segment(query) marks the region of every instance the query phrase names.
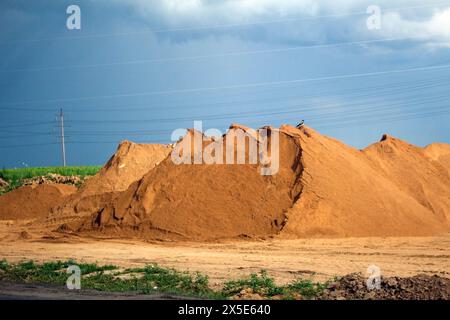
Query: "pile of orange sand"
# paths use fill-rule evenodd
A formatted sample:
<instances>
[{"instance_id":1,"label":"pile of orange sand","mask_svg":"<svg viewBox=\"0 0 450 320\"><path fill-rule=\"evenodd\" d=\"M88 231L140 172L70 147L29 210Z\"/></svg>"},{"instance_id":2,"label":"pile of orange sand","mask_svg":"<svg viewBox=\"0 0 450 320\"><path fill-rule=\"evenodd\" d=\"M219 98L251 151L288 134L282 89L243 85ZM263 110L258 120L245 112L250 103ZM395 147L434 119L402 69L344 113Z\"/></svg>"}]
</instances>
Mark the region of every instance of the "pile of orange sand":
<instances>
[{"instance_id":1,"label":"pile of orange sand","mask_svg":"<svg viewBox=\"0 0 450 320\"><path fill-rule=\"evenodd\" d=\"M104 206L92 212L89 217L80 219L64 228L73 232L106 233L121 236L137 235L145 238L177 240L208 240L220 238L280 236L290 238L311 237L390 236L418 236L438 234L450 231L450 181L448 161L448 145L432 145L423 149L389 136L363 150L358 150L333 139L326 137L307 127L299 129L289 126L279 128L280 138L280 171L274 176L260 176L258 165L174 164L169 156L157 166Z\"/></svg>"},{"instance_id":2,"label":"pile of orange sand","mask_svg":"<svg viewBox=\"0 0 450 320\"><path fill-rule=\"evenodd\" d=\"M450 231L450 177L445 163L437 161L427 155L426 150L389 136L363 150L357 150L333 139L323 136L311 129L305 128L301 130L285 128L298 136L302 150L301 160L305 169L302 176L303 193L288 214L288 221L281 235L287 237L332 236L344 237L353 236L417 236L437 234Z\"/></svg>"},{"instance_id":3,"label":"pile of orange sand","mask_svg":"<svg viewBox=\"0 0 450 320\"><path fill-rule=\"evenodd\" d=\"M116 196L117 192L125 191L131 184L140 178L167 157L171 150L171 146L159 144L138 144L127 141L123 141L118 147L116 152L96 175L86 181L76 193L66 199L61 205L54 208L54 216L70 218L74 216L77 217L85 213L89 214L107 204Z\"/></svg>"},{"instance_id":4,"label":"pile of orange sand","mask_svg":"<svg viewBox=\"0 0 450 320\"><path fill-rule=\"evenodd\" d=\"M39 200L38 191L27 190L30 200L24 201L12 192L0 198L0 214L6 217L5 207L16 207L17 211L9 209L10 215L16 217L46 216L50 212L48 222L63 232L94 236L111 235L121 237L136 236L149 239L201 241L228 238L259 238L278 237L289 238L314 237L393 236L419 236L434 235L450 232L450 146L446 144L434 144L421 148L387 135L378 142L362 150L353 148L304 126L299 129L291 126L283 126L279 129L269 128L269 145L274 131L279 133L280 149L279 172L274 175L262 176L260 164L248 164L248 144L243 148L247 164L176 164L171 160L172 147L161 145L146 145L124 142L98 175L90 179L77 191L64 199L50 210L50 205L38 207ZM196 131L190 130L176 145L174 151L187 139L192 139ZM223 136L224 144L229 140L239 150L234 137L228 133ZM203 151L211 148L213 140L202 142ZM250 132L246 127L235 125L232 128ZM26 202L36 210L20 208ZM250 136L248 142L256 137Z\"/></svg>"},{"instance_id":5,"label":"pile of orange sand","mask_svg":"<svg viewBox=\"0 0 450 320\"><path fill-rule=\"evenodd\" d=\"M433 143L424 148L425 155L434 160L438 162L445 168L449 171L449 175L450 173L450 145L442 143Z\"/></svg>"},{"instance_id":6,"label":"pile of orange sand","mask_svg":"<svg viewBox=\"0 0 450 320\"><path fill-rule=\"evenodd\" d=\"M40 217L44 217L48 214L52 207L63 202L65 198L76 191L76 187L63 184L41 184L43 185L26 186L22 187L0 196L0 220L8 220L31 219Z\"/></svg>"},{"instance_id":7,"label":"pile of orange sand","mask_svg":"<svg viewBox=\"0 0 450 320\"><path fill-rule=\"evenodd\" d=\"M223 165L189 164L175 165L169 157L122 193L108 205L72 229L79 231L95 231L100 230L117 234L137 233L141 236L160 239L209 239L239 237L263 237L279 233L285 223L287 210L291 207L300 191L296 182L302 169L298 160L299 148L295 140L291 136L283 134L280 138L280 153L289 157L281 157L279 173L270 177L262 176L257 165L243 164ZM191 139L189 134L185 139Z\"/></svg>"}]
</instances>

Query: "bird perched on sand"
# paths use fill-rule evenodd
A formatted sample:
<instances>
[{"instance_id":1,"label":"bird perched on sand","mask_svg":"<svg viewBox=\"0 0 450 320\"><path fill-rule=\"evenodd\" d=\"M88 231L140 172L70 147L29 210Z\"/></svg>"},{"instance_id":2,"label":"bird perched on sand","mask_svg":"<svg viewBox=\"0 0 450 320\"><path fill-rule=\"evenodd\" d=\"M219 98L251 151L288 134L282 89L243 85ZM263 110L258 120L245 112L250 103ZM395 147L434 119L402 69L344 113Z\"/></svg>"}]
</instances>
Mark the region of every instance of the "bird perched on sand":
<instances>
[{"instance_id":1,"label":"bird perched on sand","mask_svg":"<svg viewBox=\"0 0 450 320\"><path fill-rule=\"evenodd\" d=\"M296 128L299 128L303 126L304 124L304 120L300 120L302 121L298 124L297 124Z\"/></svg>"}]
</instances>

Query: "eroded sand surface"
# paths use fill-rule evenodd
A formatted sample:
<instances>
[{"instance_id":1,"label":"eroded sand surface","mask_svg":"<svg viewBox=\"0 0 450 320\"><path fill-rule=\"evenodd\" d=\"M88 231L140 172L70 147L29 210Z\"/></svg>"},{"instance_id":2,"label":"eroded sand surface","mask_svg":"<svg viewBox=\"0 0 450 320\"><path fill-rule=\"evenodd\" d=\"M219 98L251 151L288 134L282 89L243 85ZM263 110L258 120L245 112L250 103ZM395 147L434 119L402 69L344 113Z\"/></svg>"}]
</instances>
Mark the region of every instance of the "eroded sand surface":
<instances>
[{"instance_id":1,"label":"eroded sand surface","mask_svg":"<svg viewBox=\"0 0 450 320\"><path fill-rule=\"evenodd\" d=\"M5 221L0 223L0 259L4 258L12 262L31 259L37 261L45 261L60 260L72 258L78 261L95 262L102 264L115 264L122 267L141 266L145 264L155 263L180 270L198 271L208 274L213 285L265 269L281 283L286 282L297 277L312 278L319 280L326 280L336 276L357 272L365 273L368 266L374 264L381 268L382 276L410 276L422 273L432 275L438 275L450 278L450 234L432 237L347 238L335 239L306 239L286 240L282 239L258 241L228 241L212 243L178 242L145 242L141 240L97 239L80 238L71 236L55 237L31 230L25 238L21 232L23 225Z\"/></svg>"}]
</instances>

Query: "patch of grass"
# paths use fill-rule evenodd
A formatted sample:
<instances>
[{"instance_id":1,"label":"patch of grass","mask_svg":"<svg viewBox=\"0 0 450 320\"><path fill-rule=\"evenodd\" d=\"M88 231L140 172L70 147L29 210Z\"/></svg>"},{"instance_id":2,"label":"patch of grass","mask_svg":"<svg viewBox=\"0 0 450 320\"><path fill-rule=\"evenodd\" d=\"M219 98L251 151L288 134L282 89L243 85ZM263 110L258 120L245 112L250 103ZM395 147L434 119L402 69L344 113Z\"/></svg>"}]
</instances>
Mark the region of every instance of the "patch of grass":
<instances>
[{"instance_id":1,"label":"patch of grass","mask_svg":"<svg viewBox=\"0 0 450 320\"><path fill-rule=\"evenodd\" d=\"M0 264L0 279L28 283L44 283L65 285L69 275L66 271L69 266L76 265L81 268L81 288L112 292L133 292L138 294L159 293L171 293L186 296L216 299L224 299L239 296L243 290L249 293L258 295L262 298L273 299L296 299L300 298L313 299L321 294L327 283L316 283L309 280L299 279L287 285L280 286L276 285L275 280L268 276L267 272L263 270L257 274L253 274L245 278L226 282L221 290L212 290L209 285L208 277L200 273L181 272L174 269L161 267L155 264L139 268L121 270L117 266L111 265L99 266L95 264L78 263L74 260L50 262L39 264L32 261L27 261L15 264L10 264L4 259ZM241 298L248 298L244 294Z\"/></svg>"},{"instance_id":2,"label":"patch of grass","mask_svg":"<svg viewBox=\"0 0 450 320\"><path fill-rule=\"evenodd\" d=\"M13 190L21 186L24 179L28 179L40 176L46 176L50 174L58 174L64 176L79 176L83 178L87 176L91 176L96 174L100 170L101 166L76 166L72 167L38 167L28 168L6 169L0 169L0 177L11 185L5 190L0 190L0 194Z\"/></svg>"},{"instance_id":3,"label":"patch of grass","mask_svg":"<svg viewBox=\"0 0 450 320\"><path fill-rule=\"evenodd\" d=\"M10 264L5 261L0 261L0 279L29 283L37 282L64 285L70 275L65 272L70 265L76 265L80 267L82 277L81 282L82 288L86 288L111 292L135 292L139 294L152 293L159 292L181 294L179 295L213 298L221 297L220 294L214 292L209 288L208 277L199 273L192 274L187 272L180 272L173 269L163 268L156 265L150 265L140 269L130 269L123 271L119 271L118 267L111 265L99 266L95 264L76 263L75 261L71 260L63 262L60 261L37 264L32 261L28 261L15 264ZM125 278L118 277L121 275L129 276ZM104 271L114 271L107 273Z\"/></svg>"},{"instance_id":4,"label":"patch of grass","mask_svg":"<svg viewBox=\"0 0 450 320\"><path fill-rule=\"evenodd\" d=\"M248 278L230 281L226 282L223 289L223 294L226 296L233 296L237 295L244 290L253 294L257 294L263 298L272 298L276 297L282 299L296 299L300 298L305 299L313 299L320 295L329 283L312 282L312 280L298 279L289 284L281 286L276 285L275 280L267 275L266 271L262 270L259 274L251 274Z\"/></svg>"},{"instance_id":5,"label":"patch of grass","mask_svg":"<svg viewBox=\"0 0 450 320\"><path fill-rule=\"evenodd\" d=\"M192 274L187 272L181 272L168 268L163 268L157 265L149 265L144 268L134 269L128 269L122 272L114 274L104 274L102 273L96 274L83 280L83 286L94 289L103 291L124 292L134 292L142 294L154 293L156 292L177 294L187 296L210 298L221 298L220 293L213 292L209 287L208 277L199 273ZM120 275L127 275L127 278L119 278Z\"/></svg>"},{"instance_id":6,"label":"patch of grass","mask_svg":"<svg viewBox=\"0 0 450 320\"><path fill-rule=\"evenodd\" d=\"M301 279L297 279L292 283L287 286L287 288L290 292L291 293L297 293L306 298L309 299L319 296L328 285L327 281L326 283L313 282L310 280Z\"/></svg>"},{"instance_id":7,"label":"patch of grass","mask_svg":"<svg viewBox=\"0 0 450 320\"><path fill-rule=\"evenodd\" d=\"M157 265L150 265L145 267L143 279L148 283L150 283L154 288L158 288L163 291L170 291L179 293L186 292L205 294L210 293L210 290L208 284L208 277L199 273L192 274L187 272L180 272L173 269L162 268Z\"/></svg>"},{"instance_id":8,"label":"patch of grass","mask_svg":"<svg viewBox=\"0 0 450 320\"><path fill-rule=\"evenodd\" d=\"M45 176L51 173L55 174L59 174L64 176L68 176L75 175L84 177L85 176L90 176L96 174L100 170L101 166L76 166L72 167L38 167L28 168L6 169L0 169L0 177L6 180L13 181L41 176Z\"/></svg>"},{"instance_id":9,"label":"patch of grass","mask_svg":"<svg viewBox=\"0 0 450 320\"><path fill-rule=\"evenodd\" d=\"M252 293L258 294L262 296L266 296L271 297L277 295L281 295L285 293L283 287L278 287L275 283L274 279L269 277L266 271L262 270L259 274L253 273L248 278L244 279L235 280L226 282L223 289L224 294L228 296L232 296L237 294L246 289L251 289Z\"/></svg>"},{"instance_id":10,"label":"patch of grass","mask_svg":"<svg viewBox=\"0 0 450 320\"><path fill-rule=\"evenodd\" d=\"M79 264L72 260L69 260L64 262L60 261L54 262L48 262L41 264L37 264L32 261L27 261L16 264L10 264L5 261L0 262L0 268L3 272L0 276L1 278L5 278L9 280L29 283L36 282L58 284L64 284L69 276L66 272L67 268L71 265L76 265L80 267L81 273L83 275L87 275L96 272L102 272L108 270L114 270L118 268L112 265L98 266L94 264L87 264L83 263Z\"/></svg>"}]
</instances>

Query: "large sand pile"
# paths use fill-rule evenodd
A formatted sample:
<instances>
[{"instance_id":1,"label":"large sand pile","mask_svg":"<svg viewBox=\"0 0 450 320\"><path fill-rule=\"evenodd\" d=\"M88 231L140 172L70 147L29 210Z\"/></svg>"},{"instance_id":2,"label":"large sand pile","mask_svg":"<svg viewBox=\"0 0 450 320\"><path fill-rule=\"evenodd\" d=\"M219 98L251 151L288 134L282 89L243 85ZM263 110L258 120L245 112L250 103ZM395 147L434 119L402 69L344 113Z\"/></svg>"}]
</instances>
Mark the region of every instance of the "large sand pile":
<instances>
[{"instance_id":1,"label":"large sand pile","mask_svg":"<svg viewBox=\"0 0 450 320\"><path fill-rule=\"evenodd\" d=\"M382 140L361 151L347 146L340 142L321 135L308 127L301 130L286 128L298 136L302 150L301 160L305 169L301 181L303 191L299 199L288 214L288 221L282 235L289 237L328 236L397 236L432 235L450 230L450 176L441 164L430 159L422 149L392 137L384 136Z\"/></svg>"},{"instance_id":2,"label":"large sand pile","mask_svg":"<svg viewBox=\"0 0 450 320\"><path fill-rule=\"evenodd\" d=\"M128 141L124 141L120 143L116 152L101 170L85 184L84 184L79 192L85 196L95 195L107 192L124 191L135 181L139 179L146 173L161 162L171 152L171 147L167 145L157 144L139 144Z\"/></svg>"},{"instance_id":3,"label":"large sand pile","mask_svg":"<svg viewBox=\"0 0 450 320\"><path fill-rule=\"evenodd\" d=\"M258 165L226 165L188 164L174 165L170 156L102 208L91 211L91 216L61 228L78 232L111 233L122 236L133 235L156 239L184 239L199 240L245 236L254 237L266 237L276 235L284 237L409 236L416 235L430 235L450 231L450 180L446 145L423 149L408 144L400 140L386 136L379 142L363 150L357 150L333 139L321 135L308 127L296 128L284 125L280 130L280 171L274 176L261 176ZM184 139L193 136L191 130ZM203 143L204 149L210 144Z\"/></svg>"},{"instance_id":4,"label":"large sand pile","mask_svg":"<svg viewBox=\"0 0 450 320\"><path fill-rule=\"evenodd\" d=\"M79 230L96 230L100 227L103 231L138 232L144 237L159 238L184 238L203 239L245 236L265 236L278 233L285 221L285 213L295 200L297 193L296 180L302 169L297 161L299 149L294 139L284 133L280 139L280 152L291 156L281 158L280 170L277 175L269 177L261 176L257 165L190 165L186 164L175 165L169 157L120 195L110 204L100 210L82 224ZM184 139L190 138L191 131Z\"/></svg>"},{"instance_id":5,"label":"large sand pile","mask_svg":"<svg viewBox=\"0 0 450 320\"><path fill-rule=\"evenodd\" d=\"M52 207L56 205L61 204L66 197L75 192L77 188L73 186L62 184L42 184L44 185L26 186L22 187L0 196L0 220L7 220L30 219L42 217L46 216Z\"/></svg>"},{"instance_id":6,"label":"large sand pile","mask_svg":"<svg viewBox=\"0 0 450 320\"><path fill-rule=\"evenodd\" d=\"M124 191L134 182L138 180L162 161L171 152L171 147L167 145L155 144L138 144L127 141L123 141L118 147L116 152L96 175L86 181L78 191L70 197L60 206L54 209L54 215L59 216L73 217L74 215L78 217L85 213L91 213L112 201L117 192Z\"/></svg>"}]
</instances>

